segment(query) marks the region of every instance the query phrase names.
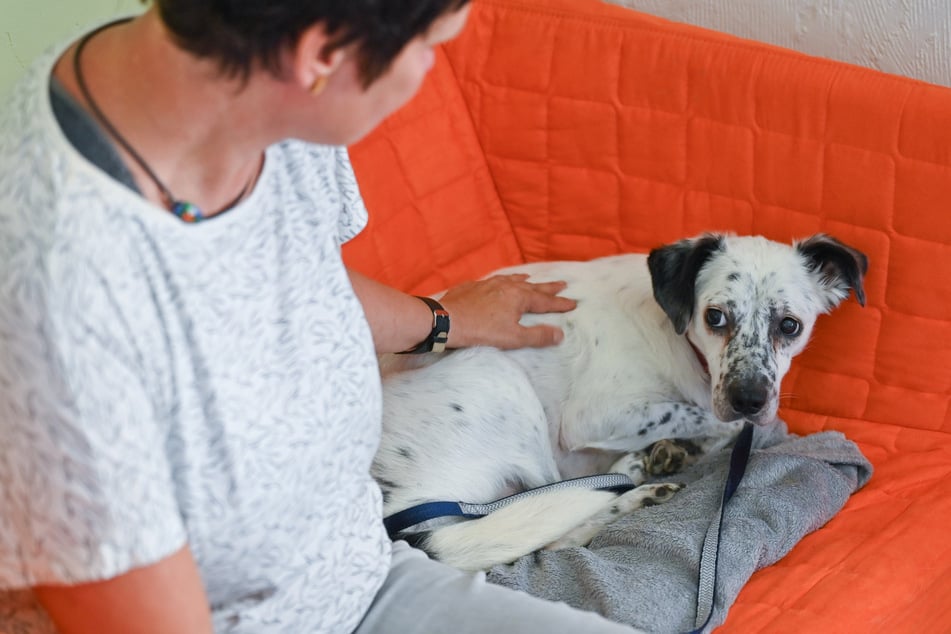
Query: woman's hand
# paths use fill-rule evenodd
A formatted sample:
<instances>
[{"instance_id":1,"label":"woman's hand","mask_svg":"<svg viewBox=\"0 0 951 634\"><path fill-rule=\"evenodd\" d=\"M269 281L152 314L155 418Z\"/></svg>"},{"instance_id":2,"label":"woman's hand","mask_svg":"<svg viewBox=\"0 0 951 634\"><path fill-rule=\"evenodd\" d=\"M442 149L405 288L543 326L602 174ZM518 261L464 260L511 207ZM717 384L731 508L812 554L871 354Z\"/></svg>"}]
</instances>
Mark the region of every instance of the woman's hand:
<instances>
[{"instance_id":1,"label":"woman's hand","mask_svg":"<svg viewBox=\"0 0 951 634\"><path fill-rule=\"evenodd\" d=\"M523 347L542 347L559 343L563 337L562 329L551 325L522 326L519 322L524 313L568 312L577 305L573 300L556 295L566 287L564 282L531 283L525 274L495 276L477 281L463 283L449 289L439 300L450 316L448 347L464 347L483 345L507 349ZM431 309L417 298L380 283L353 270L349 270L350 279L369 323L377 353L398 352L410 349L428 336L432 328L433 318Z\"/></svg>"},{"instance_id":2,"label":"woman's hand","mask_svg":"<svg viewBox=\"0 0 951 634\"><path fill-rule=\"evenodd\" d=\"M478 345L486 345L504 349L511 349L523 347L543 347L559 343L564 338L561 329L552 325L522 326L519 322L525 313L567 312L575 308L576 301L556 295L566 287L564 282L533 283L528 281L529 277L523 274L511 274L490 277L483 280L463 283L449 289L439 300L450 316L449 347L466 347Z\"/></svg>"}]
</instances>

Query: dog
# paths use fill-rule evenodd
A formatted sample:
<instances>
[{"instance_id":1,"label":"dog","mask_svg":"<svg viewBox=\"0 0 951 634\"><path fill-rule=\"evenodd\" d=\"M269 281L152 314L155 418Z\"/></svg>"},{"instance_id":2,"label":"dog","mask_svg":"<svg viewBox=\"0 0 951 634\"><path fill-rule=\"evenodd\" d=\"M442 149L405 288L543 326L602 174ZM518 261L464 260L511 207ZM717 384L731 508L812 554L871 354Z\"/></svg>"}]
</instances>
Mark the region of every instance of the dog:
<instances>
[{"instance_id":1,"label":"dog","mask_svg":"<svg viewBox=\"0 0 951 634\"><path fill-rule=\"evenodd\" d=\"M481 347L424 355L387 355L380 360L383 380L383 435L371 471L382 489L386 516L421 503L436 501L485 502L566 479L611 472L627 474L638 487L626 492L568 487L529 497L478 519L423 523L397 534L441 561L464 570L484 570L540 549L585 545L608 523L639 508L666 501L682 487L674 482L644 482L676 471L705 454L728 446L746 421L762 426L776 420L781 384L793 357L805 348L818 315L830 312L853 292L860 305L865 305L863 282L869 262L863 253L823 233L787 245L756 236L705 234L654 249L648 254L615 255L585 262L548 262L520 265L496 273L529 273L531 281L567 281L564 294L577 300L577 308L564 314L525 315L522 324L553 323L563 328L565 339L555 347L505 351Z\"/></svg>"}]
</instances>

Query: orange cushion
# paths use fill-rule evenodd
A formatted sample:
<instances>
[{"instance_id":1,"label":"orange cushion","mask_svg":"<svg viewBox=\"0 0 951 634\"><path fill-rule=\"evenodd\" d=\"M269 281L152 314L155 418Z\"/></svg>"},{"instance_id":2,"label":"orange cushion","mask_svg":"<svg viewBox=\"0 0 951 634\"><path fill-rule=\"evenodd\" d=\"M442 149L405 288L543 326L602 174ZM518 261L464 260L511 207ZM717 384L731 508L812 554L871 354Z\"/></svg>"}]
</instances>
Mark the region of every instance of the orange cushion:
<instances>
[{"instance_id":1,"label":"orange cushion","mask_svg":"<svg viewBox=\"0 0 951 634\"><path fill-rule=\"evenodd\" d=\"M370 216L366 230L345 245L344 254L348 264L384 282L414 293L433 293L459 281L480 277L494 269L523 261L507 215L500 202L457 83L444 52L440 49L436 66L421 91L410 104L384 122L378 130L349 151Z\"/></svg>"}]
</instances>

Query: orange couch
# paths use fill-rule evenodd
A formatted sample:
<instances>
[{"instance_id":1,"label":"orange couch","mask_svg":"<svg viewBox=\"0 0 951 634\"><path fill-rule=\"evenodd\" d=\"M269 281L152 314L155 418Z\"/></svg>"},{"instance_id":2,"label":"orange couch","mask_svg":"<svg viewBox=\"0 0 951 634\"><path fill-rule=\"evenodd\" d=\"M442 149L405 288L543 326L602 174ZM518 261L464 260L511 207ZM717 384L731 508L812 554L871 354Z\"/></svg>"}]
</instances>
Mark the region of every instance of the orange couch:
<instances>
[{"instance_id":1,"label":"orange couch","mask_svg":"<svg viewBox=\"0 0 951 634\"><path fill-rule=\"evenodd\" d=\"M664 242L710 230L756 233L783 240L825 230L870 255L866 309L850 301L819 322L813 343L785 379L783 417L799 434L834 428L854 440L876 467L873 478L830 523L804 538L785 559L754 574L735 603L721 632L951 632L951 157L951 90L661 20L593 0L475 0L470 22L462 37L440 50L438 63L420 95L351 152L371 216L370 226L344 249L350 266L407 290L428 293L516 262L549 259L580 259L626 251L643 251Z\"/></svg>"}]
</instances>

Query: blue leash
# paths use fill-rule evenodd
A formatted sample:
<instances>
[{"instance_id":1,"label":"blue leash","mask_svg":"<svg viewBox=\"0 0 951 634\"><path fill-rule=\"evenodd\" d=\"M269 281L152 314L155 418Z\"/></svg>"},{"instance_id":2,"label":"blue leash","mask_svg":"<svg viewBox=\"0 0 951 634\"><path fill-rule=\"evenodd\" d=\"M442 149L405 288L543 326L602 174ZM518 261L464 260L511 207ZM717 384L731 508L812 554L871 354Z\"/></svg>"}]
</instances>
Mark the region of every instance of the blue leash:
<instances>
[{"instance_id":1,"label":"blue leash","mask_svg":"<svg viewBox=\"0 0 951 634\"><path fill-rule=\"evenodd\" d=\"M747 422L738 436L732 451L723 496L715 517L711 523L704 539L699 568L698 591L695 628L687 634L699 634L706 628L712 616L715 593L720 539L722 532L724 507L733 496L745 473L751 450L753 434L753 425Z\"/></svg>"},{"instance_id":2,"label":"blue leash","mask_svg":"<svg viewBox=\"0 0 951 634\"><path fill-rule=\"evenodd\" d=\"M582 488L614 491L621 494L636 487L628 476L621 474L606 474L565 480L506 497L487 504L442 501L419 504L384 518L384 525L392 540L402 531L423 522L444 517L460 517L471 519L482 517L500 509L518 500L565 488ZM721 502L704 538L699 568L697 605L695 628L686 634L699 634L706 628L712 616L715 593L720 539L722 532L724 507L733 496L745 473L751 451L753 432L753 424L747 423L738 436L731 454L730 465Z\"/></svg>"},{"instance_id":3,"label":"blue leash","mask_svg":"<svg viewBox=\"0 0 951 634\"><path fill-rule=\"evenodd\" d=\"M384 519L384 524L391 539L395 538L400 532L425 521L445 517L460 517L471 519L482 517L498 510L516 501L556 490L571 488L581 488L612 491L620 494L636 487L628 476L614 473L603 475L575 478L554 483L502 498L493 502L482 504L443 501L423 503L392 514Z\"/></svg>"}]
</instances>

